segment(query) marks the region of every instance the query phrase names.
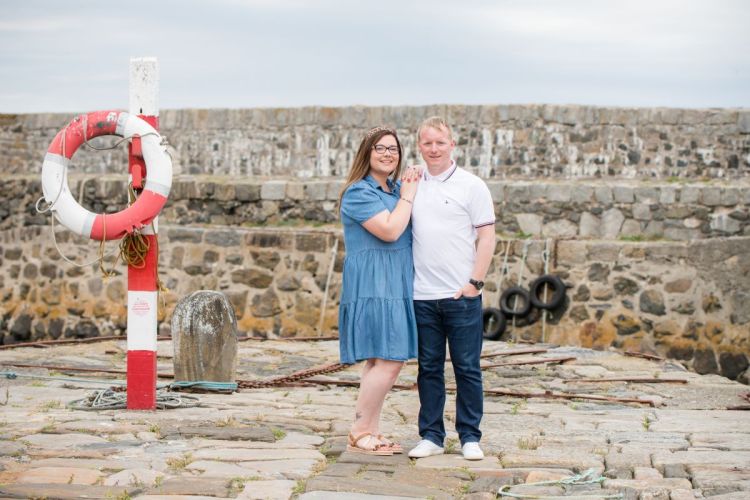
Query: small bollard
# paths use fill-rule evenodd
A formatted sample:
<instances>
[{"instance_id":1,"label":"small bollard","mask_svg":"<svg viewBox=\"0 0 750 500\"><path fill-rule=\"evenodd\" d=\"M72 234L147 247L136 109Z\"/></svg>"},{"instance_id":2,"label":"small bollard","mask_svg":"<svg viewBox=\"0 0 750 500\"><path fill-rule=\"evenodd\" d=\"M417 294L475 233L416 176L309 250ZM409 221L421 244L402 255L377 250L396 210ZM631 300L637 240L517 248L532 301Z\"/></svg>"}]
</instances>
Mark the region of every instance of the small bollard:
<instances>
[{"instance_id":1,"label":"small bollard","mask_svg":"<svg viewBox=\"0 0 750 500\"><path fill-rule=\"evenodd\" d=\"M200 290L193 293L179 301L174 311L171 322L174 351L174 381L190 381L235 382L237 357L237 323L235 313L229 300L223 293L209 290Z\"/></svg>"}]
</instances>

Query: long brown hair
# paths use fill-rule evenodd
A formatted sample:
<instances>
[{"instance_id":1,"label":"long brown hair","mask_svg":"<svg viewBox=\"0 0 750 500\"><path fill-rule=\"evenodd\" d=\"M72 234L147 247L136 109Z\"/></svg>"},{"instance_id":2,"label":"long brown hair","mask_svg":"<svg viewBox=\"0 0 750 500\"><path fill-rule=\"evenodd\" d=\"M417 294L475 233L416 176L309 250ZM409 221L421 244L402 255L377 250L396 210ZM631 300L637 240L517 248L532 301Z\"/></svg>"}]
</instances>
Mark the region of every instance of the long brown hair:
<instances>
[{"instance_id":1,"label":"long brown hair","mask_svg":"<svg viewBox=\"0 0 750 500\"><path fill-rule=\"evenodd\" d=\"M368 174L370 167L370 155L375 144L384 136L390 135L395 138L399 152L398 162L396 167L389 177L394 180L398 179L400 175L403 154L402 147L395 130L387 127L376 127L367 132L362 140L352 165L345 183L340 193L339 200L339 207L345 191L353 184L365 178Z\"/></svg>"}]
</instances>

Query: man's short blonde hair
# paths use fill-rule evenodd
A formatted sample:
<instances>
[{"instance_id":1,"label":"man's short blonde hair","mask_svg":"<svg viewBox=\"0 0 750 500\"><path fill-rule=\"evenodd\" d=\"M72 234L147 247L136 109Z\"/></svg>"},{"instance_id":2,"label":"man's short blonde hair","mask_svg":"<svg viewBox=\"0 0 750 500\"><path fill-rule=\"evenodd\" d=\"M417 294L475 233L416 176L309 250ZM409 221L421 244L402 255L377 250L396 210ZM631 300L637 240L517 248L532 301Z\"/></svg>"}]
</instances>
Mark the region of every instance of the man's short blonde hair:
<instances>
[{"instance_id":1,"label":"man's short blonde hair","mask_svg":"<svg viewBox=\"0 0 750 500\"><path fill-rule=\"evenodd\" d=\"M448 133L449 137L452 142L453 139L452 130L445 119L439 116L433 116L424 120L420 125L417 132L417 140L419 141L421 137L421 133L423 129L429 128L433 128L438 130L445 129Z\"/></svg>"}]
</instances>

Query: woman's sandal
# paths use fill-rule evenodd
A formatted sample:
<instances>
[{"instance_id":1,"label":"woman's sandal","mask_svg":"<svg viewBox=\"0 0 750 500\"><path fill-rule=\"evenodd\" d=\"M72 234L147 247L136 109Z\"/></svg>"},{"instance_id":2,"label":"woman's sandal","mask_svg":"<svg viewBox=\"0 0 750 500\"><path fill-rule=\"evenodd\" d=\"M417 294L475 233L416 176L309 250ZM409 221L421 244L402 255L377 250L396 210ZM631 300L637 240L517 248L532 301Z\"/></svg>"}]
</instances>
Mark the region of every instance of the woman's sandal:
<instances>
[{"instance_id":1,"label":"woman's sandal","mask_svg":"<svg viewBox=\"0 0 750 500\"><path fill-rule=\"evenodd\" d=\"M366 448L358 445L359 441L369 436L368 443L374 439L374 436L370 432L359 435L355 438L352 433L349 433L348 438L348 444L345 451L350 452L370 455L387 456L393 455L394 451L390 449L383 443L376 444L371 448Z\"/></svg>"},{"instance_id":2,"label":"woman's sandal","mask_svg":"<svg viewBox=\"0 0 750 500\"><path fill-rule=\"evenodd\" d=\"M403 454L403 449L401 445L397 443L392 441L384 436L383 434L378 434L377 439L381 441L388 450L392 451L393 454Z\"/></svg>"}]
</instances>

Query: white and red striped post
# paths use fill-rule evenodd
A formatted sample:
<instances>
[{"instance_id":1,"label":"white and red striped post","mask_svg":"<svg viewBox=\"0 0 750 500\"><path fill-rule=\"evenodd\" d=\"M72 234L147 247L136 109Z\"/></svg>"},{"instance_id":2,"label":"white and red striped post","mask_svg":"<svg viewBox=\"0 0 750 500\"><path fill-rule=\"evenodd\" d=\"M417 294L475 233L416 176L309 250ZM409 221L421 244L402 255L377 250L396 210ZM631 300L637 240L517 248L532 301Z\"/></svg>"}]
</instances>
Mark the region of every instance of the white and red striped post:
<instances>
[{"instance_id":1,"label":"white and red striped post","mask_svg":"<svg viewBox=\"0 0 750 500\"><path fill-rule=\"evenodd\" d=\"M149 226L143 229L142 233L148 241L149 247L145 260L145 266L138 268L128 265L127 367L127 410L154 410L156 406L156 370L158 277L157 272L158 250L157 230L159 221L154 217L153 228ZM131 58L130 63L129 88L129 113L138 116L146 121L158 130L158 83L159 78L157 58ZM137 194L142 187L147 173L140 146L140 140L136 137L131 143L129 150L129 163L130 179Z\"/></svg>"}]
</instances>

